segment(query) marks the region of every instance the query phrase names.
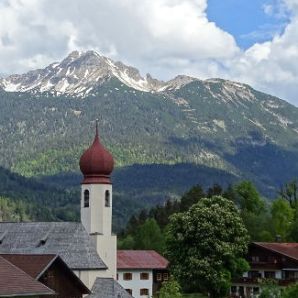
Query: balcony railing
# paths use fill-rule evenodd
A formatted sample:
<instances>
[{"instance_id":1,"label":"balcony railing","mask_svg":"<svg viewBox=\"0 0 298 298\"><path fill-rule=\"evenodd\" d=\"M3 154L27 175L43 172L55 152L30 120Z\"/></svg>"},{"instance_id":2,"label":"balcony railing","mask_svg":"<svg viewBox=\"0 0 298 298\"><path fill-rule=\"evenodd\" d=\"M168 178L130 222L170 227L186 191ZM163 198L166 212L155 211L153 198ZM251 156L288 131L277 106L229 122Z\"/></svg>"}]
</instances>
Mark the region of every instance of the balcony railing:
<instances>
[{"instance_id":1,"label":"balcony railing","mask_svg":"<svg viewBox=\"0 0 298 298\"><path fill-rule=\"evenodd\" d=\"M253 285L257 284L261 284L265 282L266 281L271 280L275 281L278 285L282 286L286 286L292 283L294 283L298 281L298 278L277 279L273 279L256 277L254 278L243 277L241 278L235 279L233 280L233 284L253 284Z\"/></svg>"}]
</instances>

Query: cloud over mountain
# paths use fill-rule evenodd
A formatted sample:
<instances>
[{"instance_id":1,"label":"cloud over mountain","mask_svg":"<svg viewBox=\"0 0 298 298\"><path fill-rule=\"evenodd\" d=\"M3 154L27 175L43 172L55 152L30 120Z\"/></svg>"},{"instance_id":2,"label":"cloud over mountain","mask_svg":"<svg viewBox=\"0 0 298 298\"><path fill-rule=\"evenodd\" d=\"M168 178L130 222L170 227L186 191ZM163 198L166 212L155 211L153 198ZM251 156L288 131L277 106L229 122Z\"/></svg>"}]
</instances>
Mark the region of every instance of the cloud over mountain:
<instances>
[{"instance_id":1,"label":"cloud over mountain","mask_svg":"<svg viewBox=\"0 0 298 298\"><path fill-rule=\"evenodd\" d=\"M232 35L218 27L215 23L209 21L206 11L208 4L207 0L126 0L115 0L74 0L70 2L66 0L5 0L0 3L0 73L21 72L43 66L60 59L73 50L84 50L93 49L115 60L119 60L137 67L143 72L148 72L162 79L167 79L178 74L198 76L202 78L221 77L246 82L262 90L278 95L298 104L298 99L295 95L298 90L298 47L296 41L298 37L298 0L279 1L283 8L291 11L290 22L282 34L277 34L269 41L255 44L247 50L240 49Z\"/></svg>"}]
</instances>

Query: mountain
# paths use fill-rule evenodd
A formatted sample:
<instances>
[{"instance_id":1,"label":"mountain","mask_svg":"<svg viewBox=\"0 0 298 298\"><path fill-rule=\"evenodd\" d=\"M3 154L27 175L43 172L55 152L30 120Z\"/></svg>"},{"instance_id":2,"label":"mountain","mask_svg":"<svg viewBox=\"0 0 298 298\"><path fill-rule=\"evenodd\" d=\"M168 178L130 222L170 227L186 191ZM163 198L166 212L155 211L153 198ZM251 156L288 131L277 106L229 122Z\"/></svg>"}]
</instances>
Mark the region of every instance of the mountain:
<instances>
[{"instance_id":1,"label":"mountain","mask_svg":"<svg viewBox=\"0 0 298 298\"><path fill-rule=\"evenodd\" d=\"M127 86L140 91L151 92L158 92L182 86L196 79L193 78L180 76L168 82L163 82L152 78L148 73L145 79L140 74L138 70L132 67L127 66L120 62L115 62L108 58L100 55L92 50L85 53L74 51L60 63L56 62L43 69L31 71L22 75L12 75L3 80L0 84L5 91L12 92L47 92L56 95L66 94L72 96L85 97L92 93L96 88L112 78L116 78Z\"/></svg>"},{"instance_id":2,"label":"mountain","mask_svg":"<svg viewBox=\"0 0 298 298\"><path fill-rule=\"evenodd\" d=\"M273 197L281 184L297 175L298 171L298 109L285 101L273 96L260 92L245 84L219 79L202 80L185 76L179 76L167 82L157 80L148 75L144 79L137 69L112 60L92 51L81 53L75 51L59 63L54 63L43 69L31 71L21 75L13 75L0 80L0 165L22 175L36 177L78 172L78 162L80 155L93 139L94 131L94 119L100 118L100 133L103 143L112 151L119 169L134 165L147 166L151 164L174 165L193 165L204 174L213 175L207 168L222 172L222 181L227 182L229 174L237 179L250 179L256 183L264 195ZM127 175L127 180L133 191L134 185ZM138 195L136 191L131 198L137 200ZM170 175L165 173L157 171L158 175ZM180 181L172 181L170 185L174 188L174 184ZM154 190L162 195L162 189ZM145 177L139 176L140 181Z\"/></svg>"}]
</instances>

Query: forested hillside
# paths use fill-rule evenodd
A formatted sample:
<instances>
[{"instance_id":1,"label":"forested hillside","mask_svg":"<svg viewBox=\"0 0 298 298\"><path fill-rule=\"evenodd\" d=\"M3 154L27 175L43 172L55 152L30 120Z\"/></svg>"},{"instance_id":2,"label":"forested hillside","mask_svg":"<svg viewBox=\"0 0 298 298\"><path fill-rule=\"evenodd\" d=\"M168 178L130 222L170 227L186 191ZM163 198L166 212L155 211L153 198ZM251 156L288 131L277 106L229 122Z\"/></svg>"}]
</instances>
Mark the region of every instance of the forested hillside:
<instances>
[{"instance_id":1,"label":"forested hillside","mask_svg":"<svg viewBox=\"0 0 298 298\"><path fill-rule=\"evenodd\" d=\"M22 221L35 220L45 221L54 220L78 220L79 208L78 204L79 200L77 192L69 190L64 190L41 183L32 178L25 178L17 174L12 173L5 169L0 167L0 207L2 215L2 220L8 221L13 220Z\"/></svg>"},{"instance_id":2,"label":"forested hillside","mask_svg":"<svg viewBox=\"0 0 298 298\"><path fill-rule=\"evenodd\" d=\"M113 227L114 231L119 231L126 223L129 217L145 207L148 208L164 201L169 198L176 199L187 189L200 181L204 186L212 185L216 181L220 181L225 185L232 183L236 178L224 172L210 169L199 166L184 164L185 165L138 165L116 169L112 178L114 188ZM1 220L41 220L45 221L49 220L78 221L79 217L80 187L80 183L82 178L81 174L63 174L38 178L25 178L0 167L0 199L0 211L4 214ZM140 175L144 179L139 179Z\"/></svg>"}]
</instances>

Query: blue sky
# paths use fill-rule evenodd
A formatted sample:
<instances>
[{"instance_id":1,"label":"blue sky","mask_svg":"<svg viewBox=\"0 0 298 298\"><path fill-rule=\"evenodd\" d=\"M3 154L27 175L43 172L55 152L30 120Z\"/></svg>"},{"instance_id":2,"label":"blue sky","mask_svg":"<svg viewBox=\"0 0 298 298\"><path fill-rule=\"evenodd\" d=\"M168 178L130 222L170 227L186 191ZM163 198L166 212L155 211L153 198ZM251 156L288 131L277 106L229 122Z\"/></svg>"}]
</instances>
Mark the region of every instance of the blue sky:
<instances>
[{"instance_id":1,"label":"blue sky","mask_svg":"<svg viewBox=\"0 0 298 298\"><path fill-rule=\"evenodd\" d=\"M239 46L245 50L257 42L263 42L269 40L271 40L274 33L282 33L289 20L289 15L286 11L282 11L279 5L281 1L257 0L209 0L207 12L209 20L214 22L221 28L234 36ZM266 6L267 8L267 14L266 11Z\"/></svg>"}]
</instances>

